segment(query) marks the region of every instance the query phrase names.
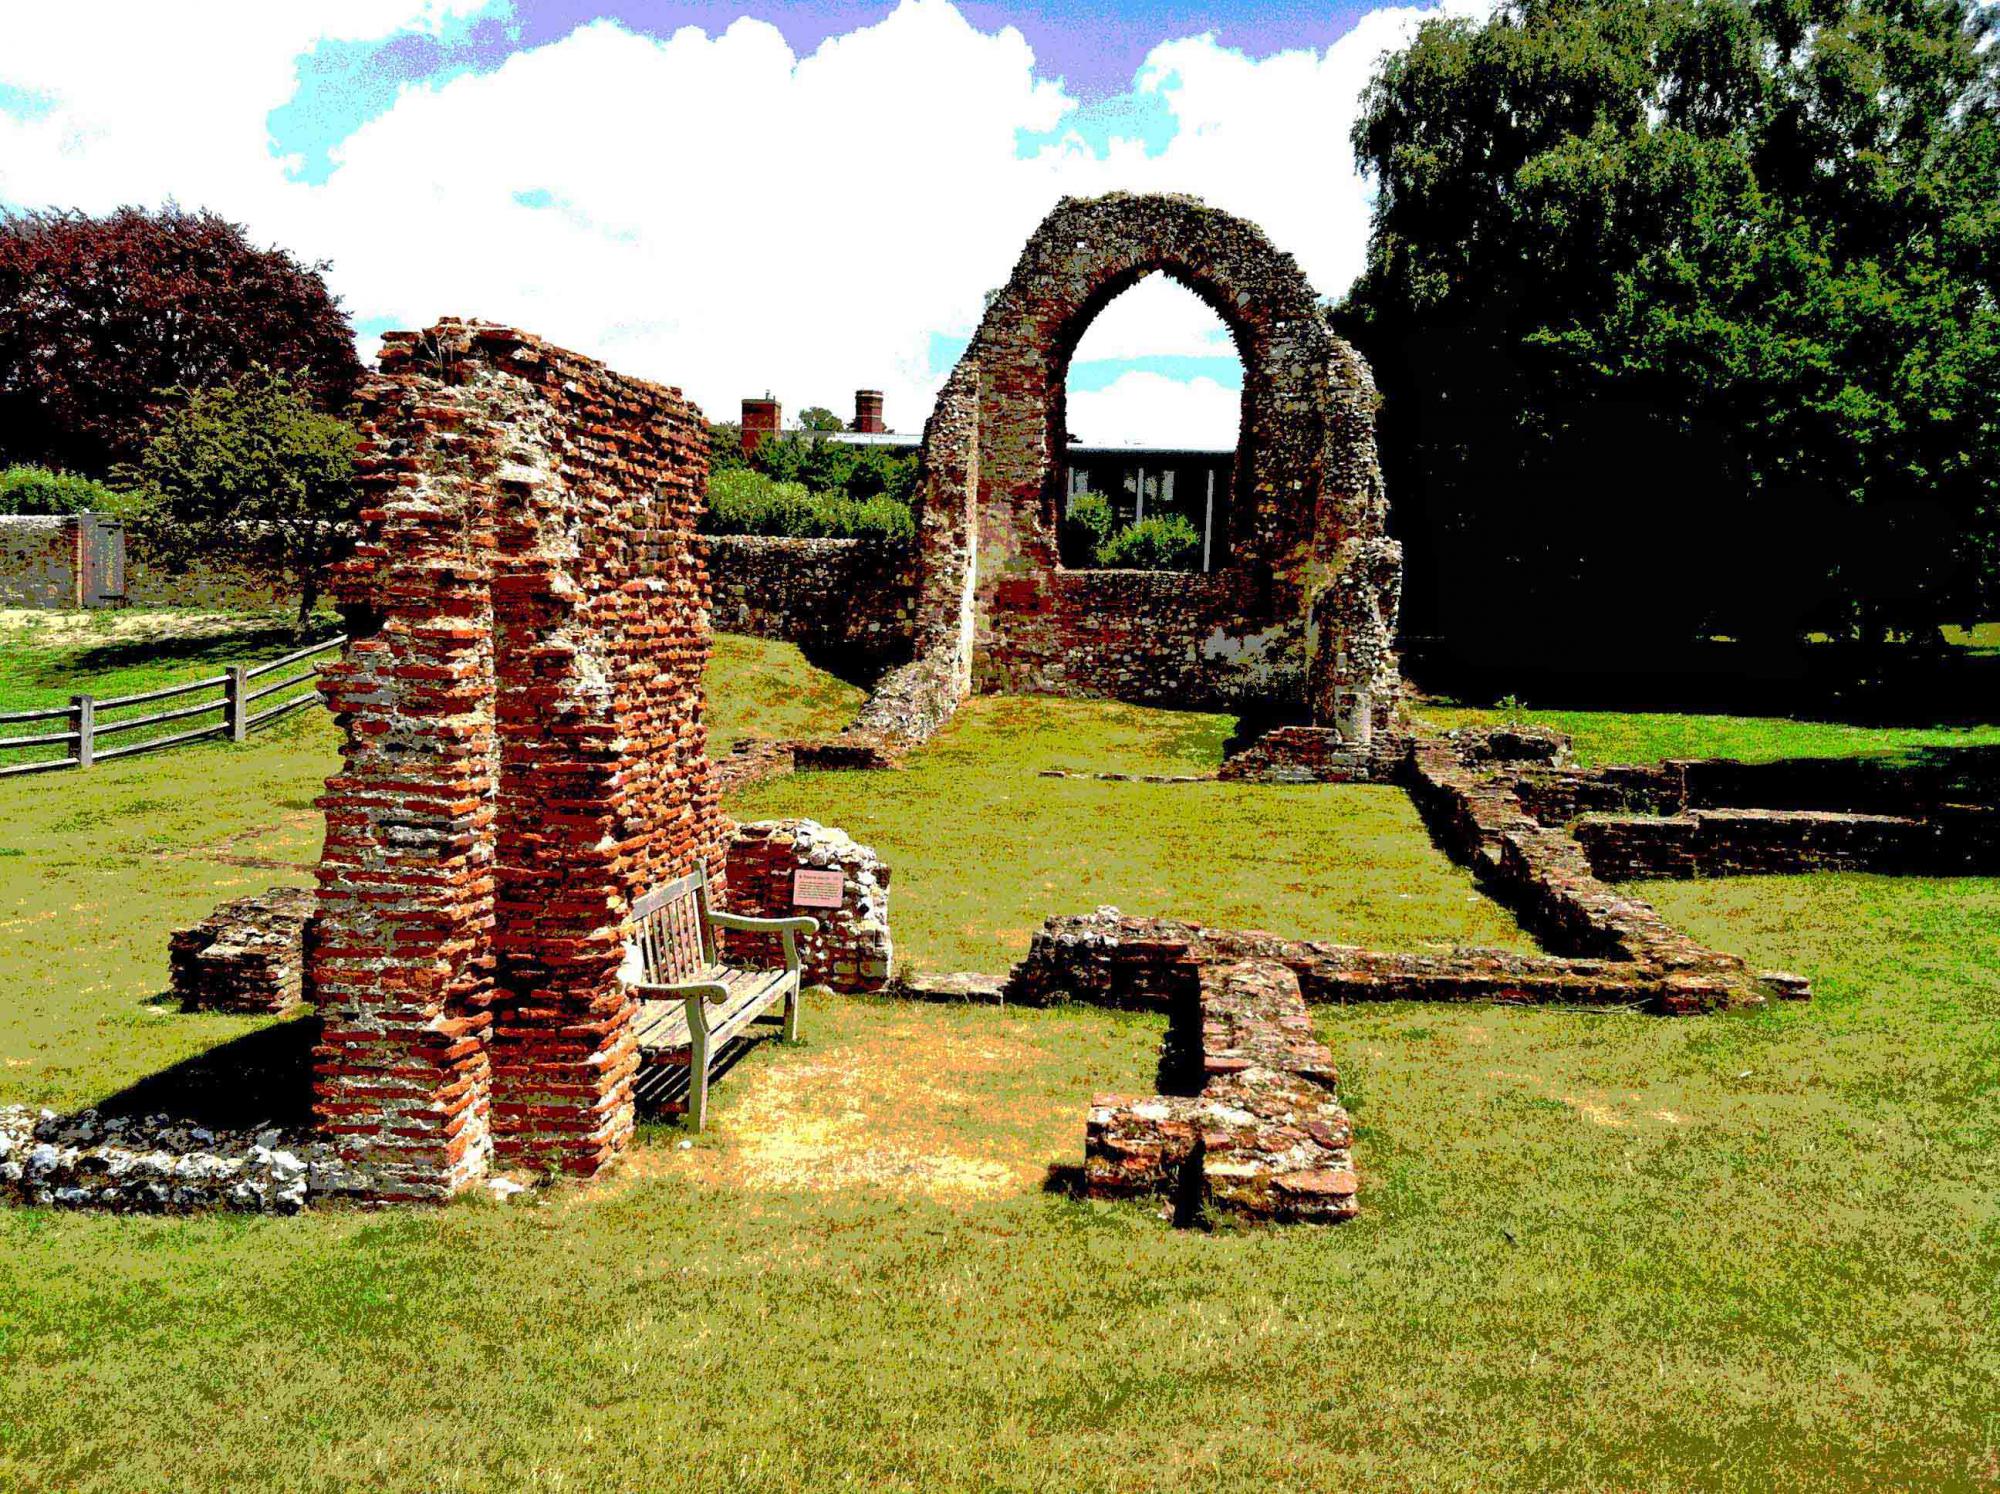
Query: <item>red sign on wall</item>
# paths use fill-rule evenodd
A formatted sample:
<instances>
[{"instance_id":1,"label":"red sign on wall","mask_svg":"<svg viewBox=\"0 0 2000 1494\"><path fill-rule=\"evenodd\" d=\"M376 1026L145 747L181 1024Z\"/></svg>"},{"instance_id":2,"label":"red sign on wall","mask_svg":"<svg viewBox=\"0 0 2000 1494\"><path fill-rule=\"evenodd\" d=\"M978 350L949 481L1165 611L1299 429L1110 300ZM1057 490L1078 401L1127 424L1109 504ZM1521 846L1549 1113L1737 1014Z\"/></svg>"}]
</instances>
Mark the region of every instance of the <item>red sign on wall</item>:
<instances>
[{"instance_id":1,"label":"red sign on wall","mask_svg":"<svg viewBox=\"0 0 2000 1494\"><path fill-rule=\"evenodd\" d=\"M799 869L794 872L793 901L796 907L841 908L844 900L844 874L836 870Z\"/></svg>"}]
</instances>

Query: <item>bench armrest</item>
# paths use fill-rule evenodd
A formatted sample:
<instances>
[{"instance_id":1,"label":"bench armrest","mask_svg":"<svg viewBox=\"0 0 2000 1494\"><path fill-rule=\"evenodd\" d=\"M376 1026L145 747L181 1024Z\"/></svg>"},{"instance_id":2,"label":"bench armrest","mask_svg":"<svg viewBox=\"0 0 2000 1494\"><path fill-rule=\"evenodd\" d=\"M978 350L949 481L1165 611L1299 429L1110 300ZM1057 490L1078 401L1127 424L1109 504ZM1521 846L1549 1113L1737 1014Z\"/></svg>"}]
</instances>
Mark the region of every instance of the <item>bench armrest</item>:
<instances>
[{"instance_id":1,"label":"bench armrest","mask_svg":"<svg viewBox=\"0 0 2000 1494\"><path fill-rule=\"evenodd\" d=\"M791 932L811 935L818 931L819 923L816 918L805 916L777 918L759 917L721 912L711 912L709 916L712 925L719 928L744 932L764 932L768 933Z\"/></svg>"},{"instance_id":2,"label":"bench armrest","mask_svg":"<svg viewBox=\"0 0 2000 1494\"><path fill-rule=\"evenodd\" d=\"M817 933L819 921L809 916L768 918L711 911L708 918L712 926L720 929L751 933L777 933L781 939L786 971L801 974L803 967L796 940L796 935Z\"/></svg>"},{"instance_id":3,"label":"bench armrest","mask_svg":"<svg viewBox=\"0 0 2000 1494\"><path fill-rule=\"evenodd\" d=\"M661 983L627 980L625 985L648 999L681 1001L691 998L707 1001L724 999L729 994L728 987L718 982L700 981Z\"/></svg>"}]
</instances>

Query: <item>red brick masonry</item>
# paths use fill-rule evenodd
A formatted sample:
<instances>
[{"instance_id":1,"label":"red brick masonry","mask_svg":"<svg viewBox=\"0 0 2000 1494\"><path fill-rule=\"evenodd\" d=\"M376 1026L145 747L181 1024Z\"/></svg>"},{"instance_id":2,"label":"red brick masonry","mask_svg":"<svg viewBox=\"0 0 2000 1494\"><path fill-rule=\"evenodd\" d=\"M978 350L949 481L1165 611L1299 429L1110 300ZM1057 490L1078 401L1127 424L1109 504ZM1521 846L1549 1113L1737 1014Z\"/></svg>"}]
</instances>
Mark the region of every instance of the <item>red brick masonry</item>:
<instances>
[{"instance_id":1,"label":"red brick masonry","mask_svg":"<svg viewBox=\"0 0 2000 1494\"><path fill-rule=\"evenodd\" d=\"M721 875L721 820L705 751L700 674L707 655L706 580L694 534L706 469L706 424L679 392L631 379L513 329L448 320L423 333L391 333L362 401L362 538L332 588L354 640L320 685L345 730L344 763L322 799L328 833L320 871L321 932L310 959L310 983L325 1023L316 1058L316 1114L348 1171L343 1190L382 1200L445 1197L500 1164L590 1175L618 1152L633 1130L631 1004L615 979L631 899L702 862Z\"/></svg>"}]
</instances>

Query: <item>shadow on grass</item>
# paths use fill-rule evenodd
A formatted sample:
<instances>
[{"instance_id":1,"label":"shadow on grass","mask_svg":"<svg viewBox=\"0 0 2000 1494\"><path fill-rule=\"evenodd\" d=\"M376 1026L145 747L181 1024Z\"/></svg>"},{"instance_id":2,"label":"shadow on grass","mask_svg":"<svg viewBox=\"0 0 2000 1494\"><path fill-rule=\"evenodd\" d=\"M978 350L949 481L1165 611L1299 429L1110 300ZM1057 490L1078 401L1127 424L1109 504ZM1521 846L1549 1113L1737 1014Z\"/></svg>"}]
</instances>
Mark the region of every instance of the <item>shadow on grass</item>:
<instances>
[{"instance_id":1,"label":"shadow on grass","mask_svg":"<svg viewBox=\"0 0 2000 1494\"><path fill-rule=\"evenodd\" d=\"M285 621L269 620L228 632L132 639L89 646L58 662L64 678L80 674L106 673L126 668L173 663L212 663L221 668L233 663L255 663L338 633L338 625L316 625L303 640Z\"/></svg>"},{"instance_id":2,"label":"shadow on grass","mask_svg":"<svg viewBox=\"0 0 2000 1494\"><path fill-rule=\"evenodd\" d=\"M165 1116L172 1122L229 1131L277 1126L293 1131L312 1127L312 1052L321 1027L317 1017L309 1015L263 1027L194 1055L92 1103L100 1116ZM658 1087L642 1107L640 1119L648 1125L680 1120L687 1093L686 1070L676 1070L670 1083ZM751 1051L773 1035L761 1034L733 1039L718 1056L711 1074L711 1092ZM162 1011L178 1009L172 992L151 997L146 1005Z\"/></svg>"},{"instance_id":3,"label":"shadow on grass","mask_svg":"<svg viewBox=\"0 0 2000 1494\"><path fill-rule=\"evenodd\" d=\"M185 1059L94 1103L101 1116L168 1116L172 1121L218 1129L246 1129L272 1125L299 1130L311 1126L312 1050L319 1031L318 1019L309 1016L264 1027Z\"/></svg>"}]
</instances>

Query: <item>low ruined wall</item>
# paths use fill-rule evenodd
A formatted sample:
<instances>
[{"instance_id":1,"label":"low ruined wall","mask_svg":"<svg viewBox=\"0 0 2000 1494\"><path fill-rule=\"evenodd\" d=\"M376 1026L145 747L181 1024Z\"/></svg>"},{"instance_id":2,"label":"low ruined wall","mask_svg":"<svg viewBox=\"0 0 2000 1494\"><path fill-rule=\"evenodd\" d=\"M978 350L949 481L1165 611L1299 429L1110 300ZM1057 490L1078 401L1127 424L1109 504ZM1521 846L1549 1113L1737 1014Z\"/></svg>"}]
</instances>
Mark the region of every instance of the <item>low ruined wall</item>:
<instances>
[{"instance_id":1,"label":"low ruined wall","mask_svg":"<svg viewBox=\"0 0 2000 1494\"><path fill-rule=\"evenodd\" d=\"M73 519L64 516L0 515L0 607L66 608L80 606L76 525Z\"/></svg>"},{"instance_id":2,"label":"low ruined wall","mask_svg":"<svg viewBox=\"0 0 2000 1494\"><path fill-rule=\"evenodd\" d=\"M716 630L784 641L851 657L860 665L878 665L908 657L914 613L910 550L904 545L869 539L825 539L729 535L705 537L704 544L711 581L711 624Z\"/></svg>"},{"instance_id":3,"label":"low ruined wall","mask_svg":"<svg viewBox=\"0 0 2000 1494\"><path fill-rule=\"evenodd\" d=\"M1201 972L1198 993L1175 1010L1162 1053L1161 1094L1148 1097L1096 1096L1087 1119L1083 1193L1097 1197L1163 1196L1176 1223L1192 1223L1218 1212L1256 1223L1335 1222L1355 1216L1359 1184L1352 1158L1353 1127L1336 1094L1336 1072L1331 1053L1314 1037L1296 974L1272 960L1209 965Z\"/></svg>"},{"instance_id":4,"label":"low ruined wall","mask_svg":"<svg viewBox=\"0 0 2000 1494\"><path fill-rule=\"evenodd\" d=\"M275 887L269 891L225 902L195 924L176 931L168 942L171 983L185 1010L216 1010L243 1013L282 1013L301 1001L305 942L317 899L311 888Z\"/></svg>"},{"instance_id":5,"label":"low ruined wall","mask_svg":"<svg viewBox=\"0 0 2000 1494\"><path fill-rule=\"evenodd\" d=\"M1514 746L1487 733L1467 732L1444 738L1425 736L1412 742L1406 772L1410 796L1443 850L1471 869L1493 896L1513 908L1523 925L1561 956L1638 964L1648 970L1713 992L1712 1005L1801 994L1803 982L1781 972L1755 973L1739 957L1707 947L1673 926L1647 902L1600 877L1582 843L1563 825L1548 825L1528 813L1515 789L1520 776L1508 758L1515 751L1528 751L1537 763L1561 760L1543 751L1540 741Z\"/></svg>"},{"instance_id":6,"label":"low ruined wall","mask_svg":"<svg viewBox=\"0 0 2000 1494\"><path fill-rule=\"evenodd\" d=\"M1571 827L1597 875L1612 881L1651 878L1687 878L1828 871L1859 871L1898 875L2000 875L2000 814L1990 809L1944 810L1930 818L1803 810L1696 810L1684 815L1652 817L1584 816Z\"/></svg>"},{"instance_id":7,"label":"low ruined wall","mask_svg":"<svg viewBox=\"0 0 2000 1494\"><path fill-rule=\"evenodd\" d=\"M1667 1014L1686 1014L1724 1006L1741 994L1732 983L1701 969L1679 969L1621 959L1567 958L1470 947L1435 953L1380 951L1316 940L1291 939L1263 932L1218 929L1177 920L1126 918L1112 907L1088 915L1052 917L1034 934L1028 955L1010 973L1004 999L1036 1007L1070 1001L1127 1010L1153 1010L1171 1014L1193 999L1205 969L1220 962L1272 962L1292 972L1308 1002L1403 1001L1641 1007ZM1803 983L1772 987L1772 995L1803 996Z\"/></svg>"},{"instance_id":8,"label":"low ruined wall","mask_svg":"<svg viewBox=\"0 0 2000 1494\"><path fill-rule=\"evenodd\" d=\"M727 849L727 906L732 912L765 917L811 916L820 922L818 933L798 939L807 984L822 984L843 992L879 991L889 980L892 956L889 916L890 869L870 847L856 842L844 831L806 819L748 822L738 826ZM724 936L724 950L731 963L759 968L778 968L783 949L778 935L728 932ZM801 905L795 899L795 875L801 870L836 871L842 876L842 905L836 909Z\"/></svg>"},{"instance_id":9,"label":"low ruined wall","mask_svg":"<svg viewBox=\"0 0 2000 1494\"><path fill-rule=\"evenodd\" d=\"M1367 745L1360 744L1343 732L1327 726L1277 726L1225 760L1216 775L1220 780L1274 784L1374 782L1392 776L1400 767L1406 745L1386 735L1372 738Z\"/></svg>"}]
</instances>

